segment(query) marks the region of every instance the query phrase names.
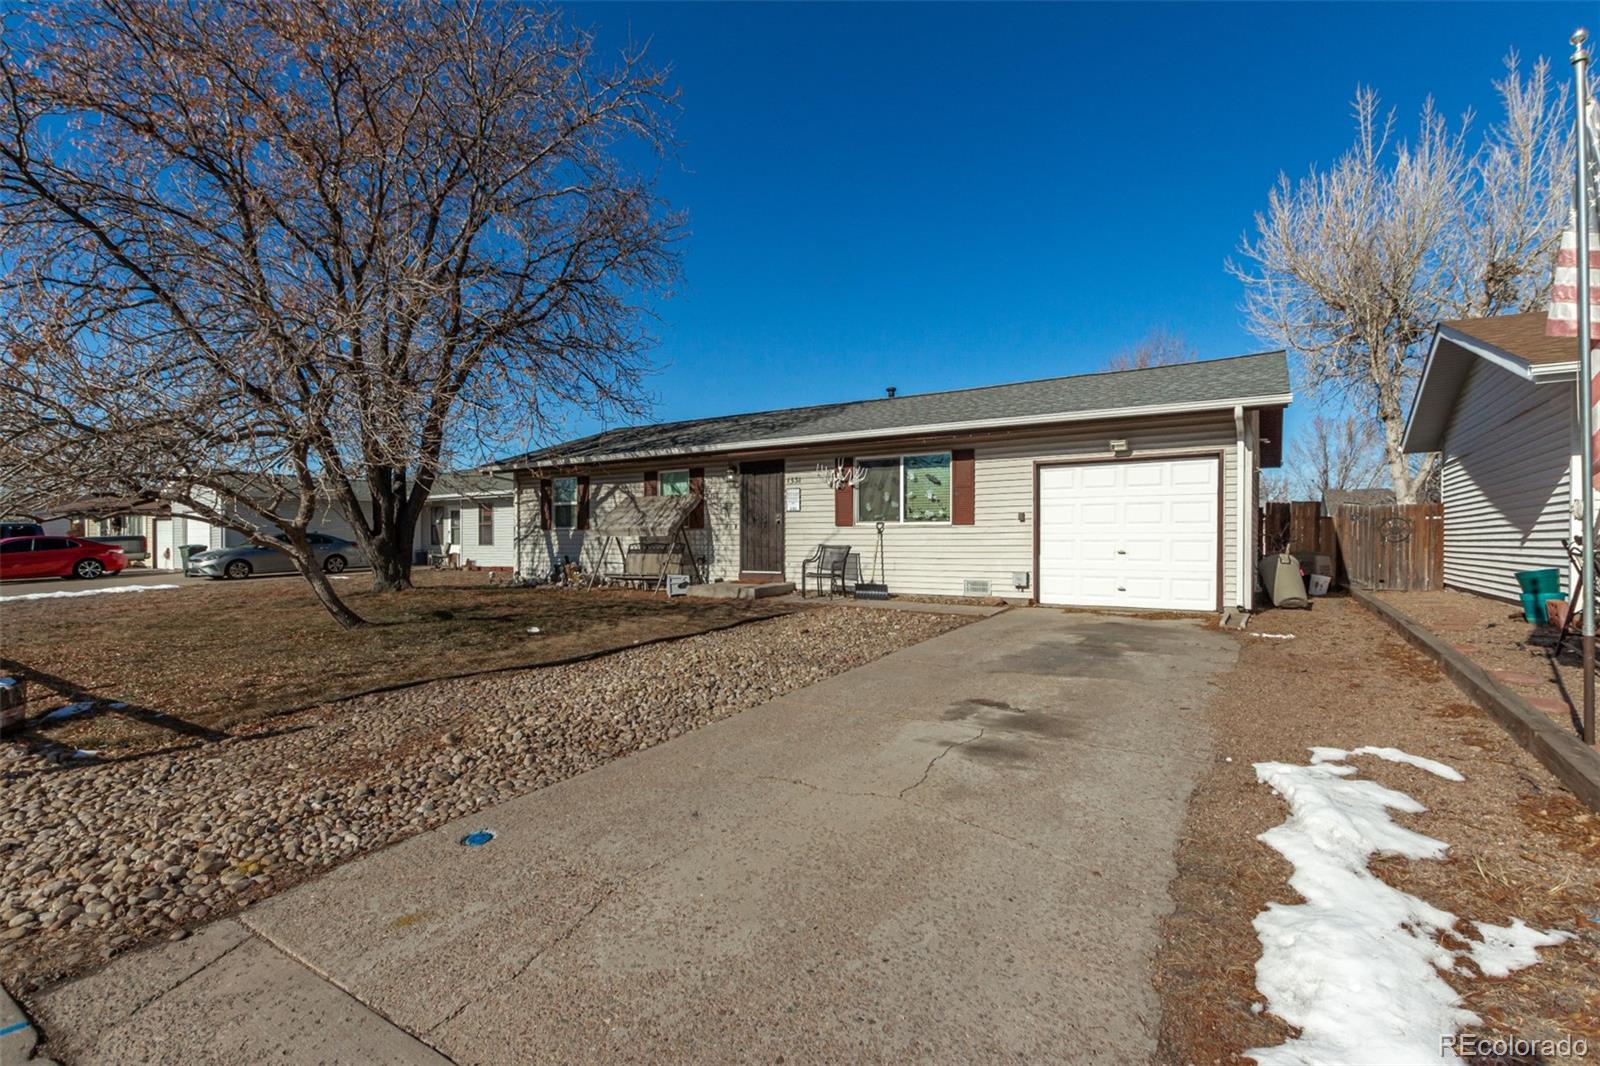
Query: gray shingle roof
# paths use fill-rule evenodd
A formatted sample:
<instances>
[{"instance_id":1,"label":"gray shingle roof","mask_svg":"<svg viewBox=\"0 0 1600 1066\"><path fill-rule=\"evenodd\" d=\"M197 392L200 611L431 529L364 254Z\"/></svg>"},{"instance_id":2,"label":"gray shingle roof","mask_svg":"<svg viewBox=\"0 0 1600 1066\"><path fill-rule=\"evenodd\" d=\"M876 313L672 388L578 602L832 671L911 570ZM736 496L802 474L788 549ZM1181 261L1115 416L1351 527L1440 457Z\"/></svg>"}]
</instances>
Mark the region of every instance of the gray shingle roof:
<instances>
[{"instance_id":1,"label":"gray shingle roof","mask_svg":"<svg viewBox=\"0 0 1600 1066\"><path fill-rule=\"evenodd\" d=\"M950 391L822 405L615 429L498 461L496 467L611 460L666 454L689 454L813 437L868 437L929 427L954 428L1006 419L1069 419L1086 413L1186 404L1224 404L1238 400L1288 396L1290 389L1287 361L1282 351L1135 370L1098 373Z\"/></svg>"}]
</instances>

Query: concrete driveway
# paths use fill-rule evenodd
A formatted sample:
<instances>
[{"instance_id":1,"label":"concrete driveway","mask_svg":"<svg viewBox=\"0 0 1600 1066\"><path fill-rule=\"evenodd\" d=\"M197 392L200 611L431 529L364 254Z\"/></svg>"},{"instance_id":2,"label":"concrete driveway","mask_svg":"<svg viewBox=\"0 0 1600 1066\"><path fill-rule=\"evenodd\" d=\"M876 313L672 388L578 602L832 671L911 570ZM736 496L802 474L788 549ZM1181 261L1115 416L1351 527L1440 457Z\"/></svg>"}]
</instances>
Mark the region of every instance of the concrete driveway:
<instances>
[{"instance_id":1,"label":"concrete driveway","mask_svg":"<svg viewBox=\"0 0 1600 1066\"><path fill-rule=\"evenodd\" d=\"M1018 609L981 621L660 746L377 853L173 944L119 959L99 973L46 994L39 1005L51 1051L77 1062L231 1061L496 1063L595 1060L771 1061L1049 1059L1127 1064L1154 1051L1159 1009L1149 974L1187 794L1209 751L1201 714L1210 676L1232 665L1234 642L1197 624ZM481 827L499 834L486 847L462 847L458 838Z\"/></svg>"}]
</instances>

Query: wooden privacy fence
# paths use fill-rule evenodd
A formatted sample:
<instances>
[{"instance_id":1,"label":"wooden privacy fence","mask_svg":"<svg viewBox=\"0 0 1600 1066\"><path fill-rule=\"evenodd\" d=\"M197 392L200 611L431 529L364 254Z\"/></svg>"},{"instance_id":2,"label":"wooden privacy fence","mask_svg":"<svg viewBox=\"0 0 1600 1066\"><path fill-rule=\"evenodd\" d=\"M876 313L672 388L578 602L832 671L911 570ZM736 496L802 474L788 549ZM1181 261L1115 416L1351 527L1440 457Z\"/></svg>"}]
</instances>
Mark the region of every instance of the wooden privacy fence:
<instances>
[{"instance_id":1,"label":"wooden privacy fence","mask_svg":"<svg viewBox=\"0 0 1600 1066\"><path fill-rule=\"evenodd\" d=\"M1261 517L1262 553L1285 550L1295 553L1312 552L1332 556L1336 584L1370 590L1424 591L1442 587L1443 512L1440 504L1340 506L1332 517L1322 516L1320 503L1314 501L1264 504Z\"/></svg>"},{"instance_id":2,"label":"wooden privacy fence","mask_svg":"<svg viewBox=\"0 0 1600 1066\"><path fill-rule=\"evenodd\" d=\"M1340 546L1348 585L1360 589L1421 591L1442 588L1443 508L1439 503L1383 506L1341 506L1332 518Z\"/></svg>"}]
</instances>

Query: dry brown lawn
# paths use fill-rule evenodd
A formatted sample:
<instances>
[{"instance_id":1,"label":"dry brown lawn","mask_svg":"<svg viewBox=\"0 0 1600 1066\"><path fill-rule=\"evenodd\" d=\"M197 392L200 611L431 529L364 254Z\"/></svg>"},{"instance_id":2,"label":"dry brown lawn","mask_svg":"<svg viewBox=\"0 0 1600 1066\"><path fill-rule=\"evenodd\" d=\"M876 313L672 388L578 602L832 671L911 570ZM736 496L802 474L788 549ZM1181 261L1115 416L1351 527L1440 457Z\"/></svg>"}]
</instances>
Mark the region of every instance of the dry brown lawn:
<instances>
[{"instance_id":1,"label":"dry brown lawn","mask_svg":"<svg viewBox=\"0 0 1600 1066\"><path fill-rule=\"evenodd\" d=\"M1467 919L1502 924L1517 916L1538 927L1574 930L1576 939L1540 951L1540 963L1497 980L1466 972L1444 974L1484 1020L1483 1031L1530 1038L1585 1037L1591 1050L1600 1044L1600 817L1582 806L1488 716L1467 702L1436 668L1352 600L1320 599L1311 612L1272 611L1259 616L1252 630L1296 634L1290 642L1242 636L1239 663L1220 683L1209 708L1216 760L1196 787L1179 851L1179 876L1171 887L1176 909L1164 924L1157 979L1163 1002L1161 1060L1170 1063L1234 1063L1250 1047L1275 1045L1291 1034L1280 1021L1250 1008L1260 1001L1253 970L1261 949L1251 922L1269 901L1300 902L1287 883L1291 867L1255 836L1286 819L1288 805L1254 777L1253 762L1308 762L1308 746L1392 746L1451 765L1467 777L1464 783L1445 781L1412 767L1366 758L1352 760L1362 776L1406 792L1427 806L1425 814L1395 816L1397 822L1450 844L1444 861L1374 860L1371 869L1390 883Z\"/></svg>"},{"instance_id":2,"label":"dry brown lawn","mask_svg":"<svg viewBox=\"0 0 1600 1066\"><path fill-rule=\"evenodd\" d=\"M372 625L352 631L340 630L297 576L224 582L188 581L182 590L4 604L0 668L28 679L30 717L69 701L96 699L104 702L84 715L49 724L35 722L34 739L81 748L121 752L210 737L282 712L388 686L497 669L541 665L705 631L794 609L762 601L686 599L641 592L490 587L486 574L418 576L419 588L403 593L374 594L361 573L335 587Z\"/></svg>"}]
</instances>

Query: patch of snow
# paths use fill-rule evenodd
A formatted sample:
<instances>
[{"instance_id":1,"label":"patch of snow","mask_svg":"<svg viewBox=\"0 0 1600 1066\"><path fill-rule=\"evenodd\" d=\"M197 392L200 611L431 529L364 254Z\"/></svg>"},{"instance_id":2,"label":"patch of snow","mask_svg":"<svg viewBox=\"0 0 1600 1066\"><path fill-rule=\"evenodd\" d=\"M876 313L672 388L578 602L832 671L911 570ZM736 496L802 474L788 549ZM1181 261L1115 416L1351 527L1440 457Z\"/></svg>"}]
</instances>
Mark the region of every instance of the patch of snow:
<instances>
[{"instance_id":1,"label":"patch of snow","mask_svg":"<svg viewBox=\"0 0 1600 1066\"><path fill-rule=\"evenodd\" d=\"M68 704L55 709L45 714L42 720L49 721L66 719L86 712L93 707L95 701L89 700Z\"/></svg>"},{"instance_id":2,"label":"patch of snow","mask_svg":"<svg viewBox=\"0 0 1600 1066\"><path fill-rule=\"evenodd\" d=\"M1248 635L1264 639L1287 640L1291 640L1295 639L1295 634L1285 634L1254 632L1250 632Z\"/></svg>"},{"instance_id":3,"label":"patch of snow","mask_svg":"<svg viewBox=\"0 0 1600 1066\"><path fill-rule=\"evenodd\" d=\"M151 585L132 585L73 591L61 591L13 595L0 597L0 602L10 602L62 598L73 598L118 593L132 593L181 588L176 584L155 584Z\"/></svg>"},{"instance_id":4,"label":"patch of snow","mask_svg":"<svg viewBox=\"0 0 1600 1066\"><path fill-rule=\"evenodd\" d=\"M1536 948L1556 945L1572 938L1573 934L1559 931L1541 931L1528 926L1518 917L1508 926L1496 926L1478 922L1472 922L1483 941L1471 946L1470 956L1485 976L1503 977L1515 970L1531 966L1538 961Z\"/></svg>"},{"instance_id":5,"label":"patch of snow","mask_svg":"<svg viewBox=\"0 0 1600 1066\"><path fill-rule=\"evenodd\" d=\"M1294 866L1289 885L1306 900L1299 905L1271 904L1253 921L1264 949L1255 974L1268 1011L1301 1030L1299 1035L1275 1047L1250 1049L1246 1054L1265 1066L1305 1066L1357 1062L1455 1064L1462 1060L1441 1049L1440 1038L1480 1022L1440 974L1468 954L1486 974L1500 975L1537 961L1535 948L1563 941L1568 934L1533 931L1518 920L1506 928L1477 925L1483 939L1461 954L1438 943L1445 932L1457 937L1455 915L1392 887L1370 872L1367 863L1375 853L1421 860L1443 858L1447 843L1395 824L1389 812L1422 813L1427 809L1409 796L1369 780L1353 779L1357 769L1337 762L1350 754L1373 754L1451 776L1453 769L1391 749L1313 748L1311 765L1256 763L1256 775L1290 804L1288 820L1258 836Z\"/></svg>"},{"instance_id":6,"label":"patch of snow","mask_svg":"<svg viewBox=\"0 0 1600 1066\"><path fill-rule=\"evenodd\" d=\"M1458 782L1466 780L1460 773L1448 765L1390 747L1363 746L1352 750L1329 747L1311 747L1312 763L1343 762L1353 755L1371 755L1391 762L1412 765L1444 779Z\"/></svg>"}]
</instances>

